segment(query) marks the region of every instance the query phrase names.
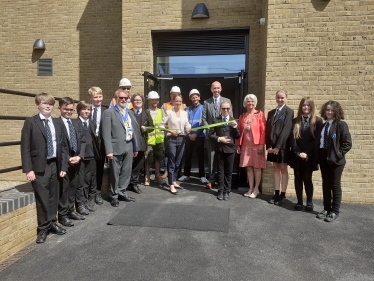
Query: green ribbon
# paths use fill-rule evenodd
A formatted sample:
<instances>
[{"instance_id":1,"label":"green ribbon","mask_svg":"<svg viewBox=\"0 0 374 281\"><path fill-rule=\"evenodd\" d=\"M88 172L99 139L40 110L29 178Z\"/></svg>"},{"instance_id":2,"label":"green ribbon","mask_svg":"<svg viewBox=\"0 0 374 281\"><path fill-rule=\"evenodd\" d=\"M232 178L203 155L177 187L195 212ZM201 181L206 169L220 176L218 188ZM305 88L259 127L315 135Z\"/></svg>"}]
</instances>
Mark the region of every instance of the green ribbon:
<instances>
[{"instance_id":1,"label":"green ribbon","mask_svg":"<svg viewBox=\"0 0 374 281\"><path fill-rule=\"evenodd\" d=\"M190 129L194 131L202 129L208 129L210 128L232 123L236 120L228 120L230 121L216 123L208 125L201 126L192 128ZM143 127L147 129L147 130L150 129L154 130L157 129L161 131L171 130L175 130L177 131L180 129L165 128L161 128L158 126L152 126L154 127L148 126L141 126Z\"/></svg>"}]
</instances>

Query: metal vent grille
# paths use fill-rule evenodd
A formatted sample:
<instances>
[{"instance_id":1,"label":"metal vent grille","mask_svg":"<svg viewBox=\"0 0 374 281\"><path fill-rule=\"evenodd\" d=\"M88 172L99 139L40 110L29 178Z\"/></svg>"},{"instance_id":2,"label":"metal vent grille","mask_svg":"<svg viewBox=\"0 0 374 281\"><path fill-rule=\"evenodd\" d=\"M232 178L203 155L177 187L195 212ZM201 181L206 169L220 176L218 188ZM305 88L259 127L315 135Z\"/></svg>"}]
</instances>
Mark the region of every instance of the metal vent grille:
<instances>
[{"instance_id":1,"label":"metal vent grille","mask_svg":"<svg viewBox=\"0 0 374 281\"><path fill-rule=\"evenodd\" d=\"M39 59L38 62L38 76L52 76L53 74L53 63L52 58L48 58L44 59Z\"/></svg>"},{"instance_id":2,"label":"metal vent grille","mask_svg":"<svg viewBox=\"0 0 374 281\"><path fill-rule=\"evenodd\" d=\"M249 32L248 30L239 34L236 32L223 32L212 34L201 33L197 32L193 34L183 34L185 33L175 34L165 33L159 37L155 33L154 48L154 56L172 56L195 55L214 55L237 54L246 54L246 49Z\"/></svg>"}]
</instances>

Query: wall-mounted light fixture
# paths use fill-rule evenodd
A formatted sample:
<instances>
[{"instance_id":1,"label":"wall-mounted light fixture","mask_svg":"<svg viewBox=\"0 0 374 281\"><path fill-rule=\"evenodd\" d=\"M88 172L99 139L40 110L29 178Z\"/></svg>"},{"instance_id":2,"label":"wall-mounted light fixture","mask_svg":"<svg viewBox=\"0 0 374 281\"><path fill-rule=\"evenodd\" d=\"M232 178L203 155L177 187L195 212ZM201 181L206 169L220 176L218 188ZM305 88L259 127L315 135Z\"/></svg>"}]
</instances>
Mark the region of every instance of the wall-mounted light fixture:
<instances>
[{"instance_id":1,"label":"wall-mounted light fixture","mask_svg":"<svg viewBox=\"0 0 374 281\"><path fill-rule=\"evenodd\" d=\"M41 39L37 39L34 44L33 47L34 50L44 50L46 49L44 41Z\"/></svg>"},{"instance_id":2,"label":"wall-mounted light fixture","mask_svg":"<svg viewBox=\"0 0 374 281\"><path fill-rule=\"evenodd\" d=\"M192 19L201 18L209 18L209 12L205 4L203 3L197 3L195 7L192 14Z\"/></svg>"},{"instance_id":3,"label":"wall-mounted light fixture","mask_svg":"<svg viewBox=\"0 0 374 281\"><path fill-rule=\"evenodd\" d=\"M264 18L260 18L258 22L260 25L265 25L266 21L266 19Z\"/></svg>"}]
</instances>

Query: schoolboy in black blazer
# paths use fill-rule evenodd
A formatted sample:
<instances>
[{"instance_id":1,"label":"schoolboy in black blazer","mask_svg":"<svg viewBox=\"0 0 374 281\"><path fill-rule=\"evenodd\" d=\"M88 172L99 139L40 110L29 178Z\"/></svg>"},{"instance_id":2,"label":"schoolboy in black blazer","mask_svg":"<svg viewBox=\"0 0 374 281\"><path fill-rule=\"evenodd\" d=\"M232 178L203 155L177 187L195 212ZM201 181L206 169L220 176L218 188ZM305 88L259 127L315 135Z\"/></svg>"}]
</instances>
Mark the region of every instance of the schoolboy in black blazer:
<instances>
[{"instance_id":1,"label":"schoolboy in black blazer","mask_svg":"<svg viewBox=\"0 0 374 281\"><path fill-rule=\"evenodd\" d=\"M27 180L31 181L35 193L37 216L38 225L37 230L38 232L37 243L44 243L49 232L60 235L65 234L67 231L56 224L56 216L58 205L59 191L58 178L64 177L68 168L68 155L67 146L63 129L56 121L51 118L51 114L56 100L50 94L42 93L35 96L35 103L40 113L32 117L26 119L21 134L21 150L22 168L26 175Z\"/></svg>"},{"instance_id":2,"label":"schoolboy in black blazer","mask_svg":"<svg viewBox=\"0 0 374 281\"><path fill-rule=\"evenodd\" d=\"M214 150L217 155L218 169L218 193L217 200L228 200L231 189L232 174L234 161L236 150L236 141L240 136L240 132L236 122L233 117L229 116L231 109L231 104L227 102L223 102L220 106L221 115L213 120L212 124L229 121L234 121L231 123L218 126L210 128L208 135L212 142L215 146Z\"/></svg>"}]
</instances>

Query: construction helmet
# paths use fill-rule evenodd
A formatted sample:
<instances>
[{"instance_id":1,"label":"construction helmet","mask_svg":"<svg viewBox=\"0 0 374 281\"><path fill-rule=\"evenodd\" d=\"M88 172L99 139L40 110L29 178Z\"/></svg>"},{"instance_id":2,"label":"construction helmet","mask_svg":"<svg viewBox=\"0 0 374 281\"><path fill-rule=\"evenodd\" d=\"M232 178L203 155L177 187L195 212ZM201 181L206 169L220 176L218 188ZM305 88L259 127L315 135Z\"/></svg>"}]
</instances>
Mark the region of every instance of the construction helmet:
<instances>
[{"instance_id":1,"label":"construction helmet","mask_svg":"<svg viewBox=\"0 0 374 281\"><path fill-rule=\"evenodd\" d=\"M181 93L181 91L179 87L177 86L173 86L171 89L170 93L174 92L177 93Z\"/></svg>"},{"instance_id":2,"label":"construction helmet","mask_svg":"<svg viewBox=\"0 0 374 281\"><path fill-rule=\"evenodd\" d=\"M147 97L147 99L160 99L160 98L159 94L155 91L151 91L151 93L150 91Z\"/></svg>"},{"instance_id":3,"label":"construction helmet","mask_svg":"<svg viewBox=\"0 0 374 281\"><path fill-rule=\"evenodd\" d=\"M122 87L127 86L132 87L132 85L129 79L125 78L121 79L119 83L119 87Z\"/></svg>"}]
</instances>

